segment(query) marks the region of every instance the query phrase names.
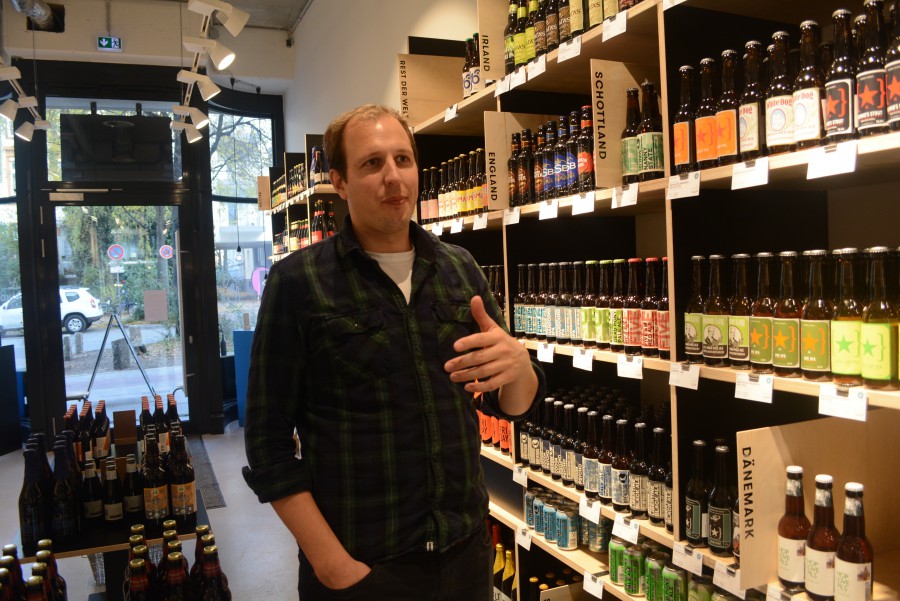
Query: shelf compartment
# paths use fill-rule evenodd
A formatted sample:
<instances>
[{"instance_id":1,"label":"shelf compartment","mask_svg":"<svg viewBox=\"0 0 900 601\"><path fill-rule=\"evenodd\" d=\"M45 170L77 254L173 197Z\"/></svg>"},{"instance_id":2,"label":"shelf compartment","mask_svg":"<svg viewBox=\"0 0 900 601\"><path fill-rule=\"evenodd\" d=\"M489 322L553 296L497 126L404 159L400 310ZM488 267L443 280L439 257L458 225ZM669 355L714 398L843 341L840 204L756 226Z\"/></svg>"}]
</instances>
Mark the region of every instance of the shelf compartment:
<instances>
[{"instance_id":1,"label":"shelf compartment","mask_svg":"<svg viewBox=\"0 0 900 601\"><path fill-rule=\"evenodd\" d=\"M484 129L483 113L497 110L497 101L494 96L495 84L491 84L484 90L457 103L457 116L445 122L445 111L413 125L413 134L468 136L482 136Z\"/></svg>"}]
</instances>

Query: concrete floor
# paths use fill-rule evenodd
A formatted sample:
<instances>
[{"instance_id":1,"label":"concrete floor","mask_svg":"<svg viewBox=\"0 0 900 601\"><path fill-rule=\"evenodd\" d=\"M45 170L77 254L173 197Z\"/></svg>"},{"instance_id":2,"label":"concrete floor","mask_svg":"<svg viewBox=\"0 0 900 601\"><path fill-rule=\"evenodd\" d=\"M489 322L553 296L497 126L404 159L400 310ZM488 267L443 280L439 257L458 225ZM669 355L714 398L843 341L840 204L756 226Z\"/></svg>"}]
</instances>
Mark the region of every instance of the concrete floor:
<instances>
[{"instance_id":1,"label":"concrete floor","mask_svg":"<svg viewBox=\"0 0 900 601\"><path fill-rule=\"evenodd\" d=\"M228 577L233 599L239 601L257 598L269 601L297 600L297 545L269 505L260 504L241 476L241 467L246 464L242 429L233 421L222 435L204 435L203 439L227 507L208 510L211 528L215 534L223 570ZM9 484L0 487L0 545L13 541L19 529L17 502L23 476L23 464L20 452L0 456L0 480ZM67 580L69 601L87 601L89 595L104 589L95 585L87 557L59 559L60 574ZM183 550L192 563L194 555L194 541L185 541ZM29 566L25 566L25 576L29 575Z\"/></svg>"}]
</instances>

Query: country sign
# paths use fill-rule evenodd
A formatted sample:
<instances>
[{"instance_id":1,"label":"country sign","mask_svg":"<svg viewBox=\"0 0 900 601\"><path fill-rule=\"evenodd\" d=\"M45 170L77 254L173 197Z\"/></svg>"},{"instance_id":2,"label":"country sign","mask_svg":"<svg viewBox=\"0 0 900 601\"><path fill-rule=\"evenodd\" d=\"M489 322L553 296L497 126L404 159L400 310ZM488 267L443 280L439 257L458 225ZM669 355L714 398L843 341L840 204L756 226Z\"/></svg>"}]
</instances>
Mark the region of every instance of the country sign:
<instances>
[{"instance_id":1,"label":"country sign","mask_svg":"<svg viewBox=\"0 0 900 601\"><path fill-rule=\"evenodd\" d=\"M108 249L107 254L111 260L120 260L124 258L125 253L124 249L121 245L117 244L112 244Z\"/></svg>"},{"instance_id":2,"label":"country sign","mask_svg":"<svg viewBox=\"0 0 900 601\"><path fill-rule=\"evenodd\" d=\"M164 245L160 247L159 252L160 257L164 259L170 259L173 257L174 253L173 247L169 245Z\"/></svg>"}]
</instances>

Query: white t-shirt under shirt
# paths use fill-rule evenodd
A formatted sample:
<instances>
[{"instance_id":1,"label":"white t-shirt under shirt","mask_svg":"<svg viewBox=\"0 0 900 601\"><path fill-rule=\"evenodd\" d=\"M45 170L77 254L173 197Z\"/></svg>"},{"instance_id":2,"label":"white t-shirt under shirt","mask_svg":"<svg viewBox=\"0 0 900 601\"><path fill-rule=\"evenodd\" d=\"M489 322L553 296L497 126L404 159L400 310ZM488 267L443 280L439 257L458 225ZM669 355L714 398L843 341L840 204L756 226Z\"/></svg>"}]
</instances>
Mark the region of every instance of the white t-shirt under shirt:
<instances>
[{"instance_id":1,"label":"white t-shirt under shirt","mask_svg":"<svg viewBox=\"0 0 900 601\"><path fill-rule=\"evenodd\" d=\"M412 270L415 258L415 248L409 251L396 253L385 253L367 252L367 254L377 261L384 272L393 280L403 293L407 303L409 303L411 295L411 288Z\"/></svg>"}]
</instances>

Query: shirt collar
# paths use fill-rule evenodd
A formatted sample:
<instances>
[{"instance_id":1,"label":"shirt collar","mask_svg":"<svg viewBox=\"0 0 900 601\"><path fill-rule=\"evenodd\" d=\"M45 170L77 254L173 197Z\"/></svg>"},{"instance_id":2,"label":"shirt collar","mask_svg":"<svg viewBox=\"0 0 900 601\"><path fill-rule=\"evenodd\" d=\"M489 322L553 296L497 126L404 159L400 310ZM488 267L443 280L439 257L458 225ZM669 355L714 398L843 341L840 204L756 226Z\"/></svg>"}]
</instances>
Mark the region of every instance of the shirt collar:
<instances>
[{"instance_id":1,"label":"shirt collar","mask_svg":"<svg viewBox=\"0 0 900 601\"><path fill-rule=\"evenodd\" d=\"M437 245L441 243L438 238L425 230L417 222L409 221L410 238L415 249L417 259L423 259L430 263L435 260ZM365 253L355 235L349 213L345 218L343 226L338 235L337 247L338 255L342 260L352 253L358 253L365 256Z\"/></svg>"}]
</instances>

